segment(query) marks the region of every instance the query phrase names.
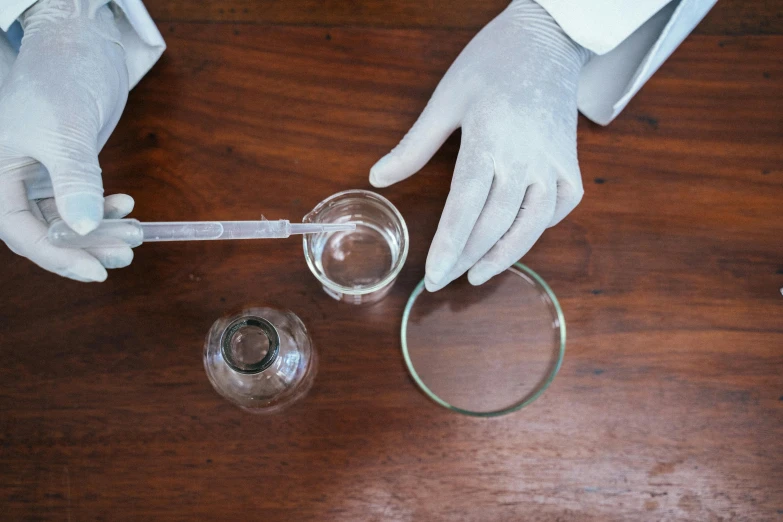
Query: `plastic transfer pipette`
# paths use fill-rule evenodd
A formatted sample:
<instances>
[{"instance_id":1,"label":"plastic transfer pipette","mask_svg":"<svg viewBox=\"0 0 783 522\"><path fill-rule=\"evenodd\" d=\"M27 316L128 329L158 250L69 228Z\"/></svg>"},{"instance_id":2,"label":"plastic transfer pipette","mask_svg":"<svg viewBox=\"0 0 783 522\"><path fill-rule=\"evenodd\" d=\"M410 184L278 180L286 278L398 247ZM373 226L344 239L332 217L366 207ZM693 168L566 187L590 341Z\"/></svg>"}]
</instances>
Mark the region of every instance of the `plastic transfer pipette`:
<instances>
[{"instance_id":1,"label":"plastic transfer pipette","mask_svg":"<svg viewBox=\"0 0 783 522\"><path fill-rule=\"evenodd\" d=\"M356 225L352 223L332 224L304 223L291 223L287 220L178 222L151 222L143 223L133 219L108 219L102 221L98 228L86 235L82 236L72 230L62 221L56 221L50 227L47 234L52 245L63 247L111 247L126 246L135 247L146 242L219 240L277 238L286 238L293 234L323 233L355 230Z\"/></svg>"}]
</instances>

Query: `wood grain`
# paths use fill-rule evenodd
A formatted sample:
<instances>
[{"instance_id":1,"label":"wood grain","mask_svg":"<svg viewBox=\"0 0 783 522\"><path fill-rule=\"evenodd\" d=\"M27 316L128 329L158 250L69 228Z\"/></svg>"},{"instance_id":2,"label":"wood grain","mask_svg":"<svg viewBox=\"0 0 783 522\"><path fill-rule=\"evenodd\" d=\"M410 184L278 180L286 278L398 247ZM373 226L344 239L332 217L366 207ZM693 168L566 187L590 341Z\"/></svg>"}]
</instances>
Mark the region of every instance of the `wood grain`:
<instances>
[{"instance_id":1,"label":"wood grain","mask_svg":"<svg viewBox=\"0 0 783 522\"><path fill-rule=\"evenodd\" d=\"M548 281L564 305L569 337L565 362L553 385L539 400L516 414L489 420L461 417L429 403L407 376L399 350L399 326L406 299L423 274L425 258L447 191L459 141L453 136L419 176L383 191L405 215L411 234L410 258L389 298L362 309L331 301L308 273L299 241L142 245L131 267L112 272L106 284L85 285L61 279L0 248L0 498L8 520L470 520L779 520L783 511L783 295L783 153L781 36L701 35L688 39L609 128L579 121L580 157L586 191L583 203L560 225L548 231L524 261ZM297 218L326 196L345 188L368 187L368 168L402 136L424 106L437 81L475 30L357 27L265 27L179 22L160 23L169 47L163 59L130 95L126 113L101 156L107 192L128 192L137 199L135 216L143 220ZM290 308L308 325L321 355L320 370L310 396L281 415L257 418L232 407L211 390L201 363L202 340L215 318L251 303ZM149 2L154 10L185 4Z\"/></svg>"},{"instance_id":2,"label":"wood grain","mask_svg":"<svg viewBox=\"0 0 783 522\"><path fill-rule=\"evenodd\" d=\"M304 0L226 0L212 1L168 0L164 2L147 2L147 8L158 22L184 21L205 23L228 22L247 24L274 24L324 26L350 26L400 28L481 28L508 5L509 0L486 0L482 1L460 0ZM721 0L695 30L695 34L724 35L760 35L783 34L783 12L779 0Z\"/></svg>"}]
</instances>

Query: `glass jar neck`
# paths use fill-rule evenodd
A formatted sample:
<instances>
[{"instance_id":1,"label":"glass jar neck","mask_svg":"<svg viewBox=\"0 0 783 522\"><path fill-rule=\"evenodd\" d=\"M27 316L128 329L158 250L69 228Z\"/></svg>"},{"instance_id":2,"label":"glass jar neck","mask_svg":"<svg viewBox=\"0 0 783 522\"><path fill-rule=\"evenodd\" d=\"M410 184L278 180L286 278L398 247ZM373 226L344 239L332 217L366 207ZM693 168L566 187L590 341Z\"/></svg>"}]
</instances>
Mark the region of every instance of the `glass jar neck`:
<instances>
[{"instance_id":1,"label":"glass jar neck","mask_svg":"<svg viewBox=\"0 0 783 522\"><path fill-rule=\"evenodd\" d=\"M243 374L257 374L270 367L278 357L280 349L280 338L277 330L273 324L264 318L255 316L245 316L232 321L223 331L220 342L221 350L224 361L233 371Z\"/></svg>"}]
</instances>

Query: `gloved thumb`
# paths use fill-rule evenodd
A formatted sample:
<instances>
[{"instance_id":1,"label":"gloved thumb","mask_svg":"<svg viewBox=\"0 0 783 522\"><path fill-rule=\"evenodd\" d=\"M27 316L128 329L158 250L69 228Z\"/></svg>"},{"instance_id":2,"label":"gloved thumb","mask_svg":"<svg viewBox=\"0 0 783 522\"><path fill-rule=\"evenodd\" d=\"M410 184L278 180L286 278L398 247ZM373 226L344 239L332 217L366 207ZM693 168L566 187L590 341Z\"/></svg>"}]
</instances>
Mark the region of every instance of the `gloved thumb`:
<instances>
[{"instance_id":1,"label":"gloved thumb","mask_svg":"<svg viewBox=\"0 0 783 522\"><path fill-rule=\"evenodd\" d=\"M46 168L51 178L56 206L61 217L71 229L83 235L96 229L103 217L104 205L102 178L95 145L76 148L77 142L66 147L56 147L57 153L49 157L39 158Z\"/></svg>"},{"instance_id":2,"label":"gloved thumb","mask_svg":"<svg viewBox=\"0 0 783 522\"><path fill-rule=\"evenodd\" d=\"M370 170L370 183L376 187L386 187L411 176L422 168L460 124L460 120L464 111L460 93L447 74L438 86L418 119L396 147L389 153L378 161Z\"/></svg>"}]
</instances>

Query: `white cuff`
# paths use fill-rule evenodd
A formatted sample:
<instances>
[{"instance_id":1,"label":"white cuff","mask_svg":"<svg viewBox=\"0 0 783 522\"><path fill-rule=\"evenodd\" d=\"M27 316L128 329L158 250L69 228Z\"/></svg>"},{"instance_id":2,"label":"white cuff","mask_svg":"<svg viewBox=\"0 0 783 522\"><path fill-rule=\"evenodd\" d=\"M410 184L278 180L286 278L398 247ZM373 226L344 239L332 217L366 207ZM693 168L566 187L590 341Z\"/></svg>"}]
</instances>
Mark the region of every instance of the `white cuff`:
<instances>
[{"instance_id":1,"label":"white cuff","mask_svg":"<svg viewBox=\"0 0 783 522\"><path fill-rule=\"evenodd\" d=\"M0 9L0 30L7 32L9 28L19 17L26 10L38 0L4 0L3 5Z\"/></svg>"},{"instance_id":2,"label":"white cuff","mask_svg":"<svg viewBox=\"0 0 783 522\"><path fill-rule=\"evenodd\" d=\"M115 9L116 21L121 34L121 42L125 50L128 70L130 88L134 87L158 60L166 48L165 43L159 31L140 0L113 0L113 4L119 9Z\"/></svg>"},{"instance_id":3,"label":"white cuff","mask_svg":"<svg viewBox=\"0 0 783 522\"><path fill-rule=\"evenodd\" d=\"M620 110L615 110L615 103L626 95L632 86L632 80L642 67L655 44L659 39L665 27L672 17L677 1L666 6L609 53L594 57L585 65L580 74L577 104L580 112L591 120L602 125L607 125L619 114Z\"/></svg>"},{"instance_id":4,"label":"white cuff","mask_svg":"<svg viewBox=\"0 0 783 522\"><path fill-rule=\"evenodd\" d=\"M709 11L718 0L536 0L557 22L571 39L597 54L585 66L580 76L578 96L578 108L587 117L597 123L605 125L612 121Z\"/></svg>"},{"instance_id":5,"label":"white cuff","mask_svg":"<svg viewBox=\"0 0 783 522\"><path fill-rule=\"evenodd\" d=\"M577 43L598 55L604 54L612 50L639 28L671 0L536 0L557 22L564 31Z\"/></svg>"},{"instance_id":6,"label":"white cuff","mask_svg":"<svg viewBox=\"0 0 783 522\"><path fill-rule=\"evenodd\" d=\"M633 97L668 58L715 4L717 0L675 0L659 11L637 30L610 52L604 55L594 57L584 68L580 77L578 97L578 107L583 114L594 122L605 125L611 122L625 107Z\"/></svg>"}]
</instances>

